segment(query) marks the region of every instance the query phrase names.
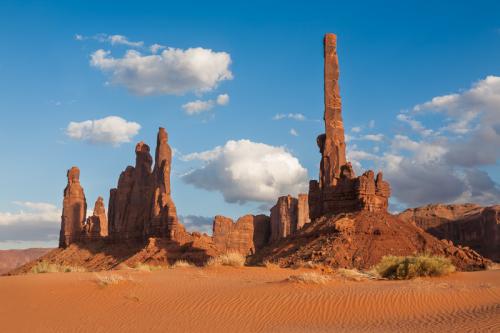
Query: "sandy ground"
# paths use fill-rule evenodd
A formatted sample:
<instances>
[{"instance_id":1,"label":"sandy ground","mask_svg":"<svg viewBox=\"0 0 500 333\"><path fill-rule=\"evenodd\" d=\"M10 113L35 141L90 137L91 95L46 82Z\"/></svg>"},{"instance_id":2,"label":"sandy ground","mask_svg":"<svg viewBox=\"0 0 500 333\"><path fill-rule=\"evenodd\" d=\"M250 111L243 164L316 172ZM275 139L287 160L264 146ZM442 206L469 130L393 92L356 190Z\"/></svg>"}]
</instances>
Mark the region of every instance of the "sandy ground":
<instances>
[{"instance_id":1,"label":"sandy ground","mask_svg":"<svg viewBox=\"0 0 500 333\"><path fill-rule=\"evenodd\" d=\"M130 270L100 273L99 276L120 275L126 279L115 284L104 286L97 283L96 273L61 273L0 277L0 331L6 332L274 332L500 332L500 270L454 274L448 277L419 279L411 281L369 281L357 282L336 278L322 285L306 285L285 281L287 277L301 271L273 268L243 268L219 267L215 268L179 268L148 272Z\"/></svg>"}]
</instances>

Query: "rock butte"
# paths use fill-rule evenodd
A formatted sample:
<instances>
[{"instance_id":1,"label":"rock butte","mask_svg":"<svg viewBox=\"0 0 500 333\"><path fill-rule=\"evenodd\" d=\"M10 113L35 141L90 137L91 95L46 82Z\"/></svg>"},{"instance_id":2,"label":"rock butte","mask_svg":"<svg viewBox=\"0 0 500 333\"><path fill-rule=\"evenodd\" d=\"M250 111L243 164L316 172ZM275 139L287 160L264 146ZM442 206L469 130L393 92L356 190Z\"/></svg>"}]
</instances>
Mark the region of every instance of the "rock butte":
<instances>
[{"instance_id":1,"label":"rock butte","mask_svg":"<svg viewBox=\"0 0 500 333\"><path fill-rule=\"evenodd\" d=\"M317 142L321 155L319 180L310 180L309 194L299 194L297 199L289 195L279 197L269 215L245 215L236 221L219 215L214 218L212 236L195 232L187 232L178 217L171 193L170 178L172 155L166 130L160 127L158 131L154 162L147 144L140 142L135 146L136 166L128 166L119 176L117 187L110 190L107 217L102 197L97 198L92 216L86 219L86 199L79 179L80 171L76 166L67 171L68 183L64 191L64 196L59 249L52 251L40 259L52 262L72 263L84 266L91 270L111 269L121 263L132 265L142 262L164 263L182 259L201 265L211 257L228 252L237 252L249 257L249 262L257 264L269 260L288 267L302 261L311 261L335 267L368 268L377 263L384 254L407 255L419 252L426 252L448 256L460 270L482 269L490 262L470 248L458 246L447 240L441 241L412 223L407 222L387 212L390 187L380 172L376 175L370 170L357 177L347 158L339 83L339 66L337 54L337 37L333 34L326 34L324 38L324 113L325 133L318 136ZM464 237L455 235L470 230L461 223L451 229L432 230L421 212L413 210L400 214L407 220L413 220L436 236L450 238L455 242L481 242L480 236ZM498 245L498 208L494 214L487 210L478 215L494 215L497 222L486 226L480 235L493 234L492 243ZM15 272L29 271L29 263Z\"/></svg>"},{"instance_id":2,"label":"rock butte","mask_svg":"<svg viewBox=\"0 0 500 333\"><path fill-rule=\"evenodd\" d=\"M500 205L484 207L474 204L457 204L451 205L433 204L418 208L408 209L398 215L399 218L405 221L412 222L434 236L440 239L446 239L456 244L469 247L486 257L498 262L500 261Z\"/></svg>"}]
</instances>

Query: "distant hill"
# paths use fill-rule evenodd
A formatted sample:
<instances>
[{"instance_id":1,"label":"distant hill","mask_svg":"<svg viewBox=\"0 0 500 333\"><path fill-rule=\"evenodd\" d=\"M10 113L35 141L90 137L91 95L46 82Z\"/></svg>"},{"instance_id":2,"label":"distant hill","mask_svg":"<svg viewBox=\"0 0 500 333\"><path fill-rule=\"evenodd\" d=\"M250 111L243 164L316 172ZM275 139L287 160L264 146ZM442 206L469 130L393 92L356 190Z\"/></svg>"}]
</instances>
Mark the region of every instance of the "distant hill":
<instances>
[{"instance_id":1,"label":"distant hill","mask_svg":"<svg viewBox=\"0 0 500 333\"><path fill-rule=\"evenodd\" d=\"M0 275L5 273L28 262L38 258L52 250L51 248L29 248L31 249L9 250L0 250Z\"/></svg>"}]
</instances>

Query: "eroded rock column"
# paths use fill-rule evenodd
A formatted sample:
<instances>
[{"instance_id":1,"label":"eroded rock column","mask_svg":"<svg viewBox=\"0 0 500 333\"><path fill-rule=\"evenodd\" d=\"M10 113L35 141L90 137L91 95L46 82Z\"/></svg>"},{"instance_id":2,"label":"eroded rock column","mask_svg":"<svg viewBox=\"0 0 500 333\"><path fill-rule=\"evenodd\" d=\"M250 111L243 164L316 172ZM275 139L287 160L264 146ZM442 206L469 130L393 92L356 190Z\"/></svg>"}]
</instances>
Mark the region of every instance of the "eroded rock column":
<instances>
[{"instance_id":1,"label":"eroded rock column","mask_svg":"<svg viewBox=\"0 0 500 333\"><path fill-rule=\"evenodd\" d=\"M64 190L63 209L61 219L61 226L59 243L59 247L64 248L80 240L83 228L86 218L86 211L87 207L85 195L79 179L80 175L80 171L78 167L72 167L67 173L67 185Z\"/></svg>"}]
</instances>

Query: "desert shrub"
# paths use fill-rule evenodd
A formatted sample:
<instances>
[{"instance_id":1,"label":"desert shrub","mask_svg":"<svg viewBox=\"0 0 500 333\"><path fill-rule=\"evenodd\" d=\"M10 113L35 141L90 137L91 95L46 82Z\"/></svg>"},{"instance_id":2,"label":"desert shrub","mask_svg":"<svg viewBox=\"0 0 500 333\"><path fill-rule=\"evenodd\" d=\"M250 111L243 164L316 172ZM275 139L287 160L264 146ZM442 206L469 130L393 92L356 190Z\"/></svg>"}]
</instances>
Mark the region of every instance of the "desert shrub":
<instances>
[{"instance_id":1,"label":"desert shrub","mask_svg":"<svg viewBox=\"0 0 500 333\"><path fill-rule=\"evenodd\" d=\"M86 272L86 269L82 267L57 264L50 263L46 261L41 261L31 268L31 273L36 274L45 273L68 272Z\"/></svg>"},{"instance_id":2,"label":"desert shrub","mask_svg":"<svg viewBox=\"0 0 500 333\"><path fill-rule=\"evenodd\" d=\"M193 267L195 266L191 263L185 260L177 260L174 264L169 267L172 268L186 268Z\"/></svg>"},{"instance_id":3,"label":"desert shrub","mask_svg":"<svg viewBox=\"0 0 500 333\"><path fill-rule=\"evenodd\" d=\"M245 256L244 256L239 253L233 252L228 252L230 253L223 254L219 256L212 258L207 262L207 266L225 266L240 267L244 266L246 260Z\"/></svg>"},{"instance_id":4,"label":"desert shrub","mask_svg":"<svg viewBox=\"0 0 500 333\"><path fill-rule=\"evenodd\" d=\"M163 267L160 266L147 264L145 263L138 263L134 268L137 270L143 271L147 271L151 272L154 271L159 270Z\"/></svg>"},{"instance_id":5,"label":"desert shrub","mask_svg":"<svg viewBox=\"0 0 500 333\"><path fill-rule=\"evenodd\" d=\"M330 280L330 277L326 275L321 274L314 272L307 272L301 274L293 275L289 276L287 280L291 282L301 283L308 284L323 284Z\"/></svg>"},{"instance_id":6,"label":"desert shrub","mask_svg":"<svg viewBox=\"0 0 500 333\"><path fill-rule=\"evenodd\" d=\"M275 269L276 268L280 268L279 264L278 263L267 260L263 262L263 266L267 268Z\"/></svg>"},{"instance_id":7,"label":"desert shrub","mask_svg":"<svg viewBox=\"0 0 500 333\"><path fill-rule=\"evenodd\" d=\"M121 275L117 274L95 274L95 280L100 286L105 287L111 285L115 285L125 281L129 281L133 280L129 277L127 278Z\"/></svg>"},{"instance_id":8,"label":"desert shrub","mask_svg":"<svg viewBox=\"0 0 500 333\"><path fill-rule=\"evenodd\" d=\"M374 268L377 273L382 277L392 279L411 279L416 277L433 276L439 276L448 274L455 271L455 268L448 258L440 256L435 256L427 254L423 254L415 256L384 256L378 264Z\"/></svg>"},{"instance_id":9,"label":"desert shrub","mask_svg":"<svg viewBox=\"0 0 500 333\"><path fill-rule=\"evenodd\" d=\"M374 280L380 279L379 275L374 271L362 271L355 269L350 269L340 268L335 271L335 275L344 279L355 281Z\"/></svg>"}]
</instances>

